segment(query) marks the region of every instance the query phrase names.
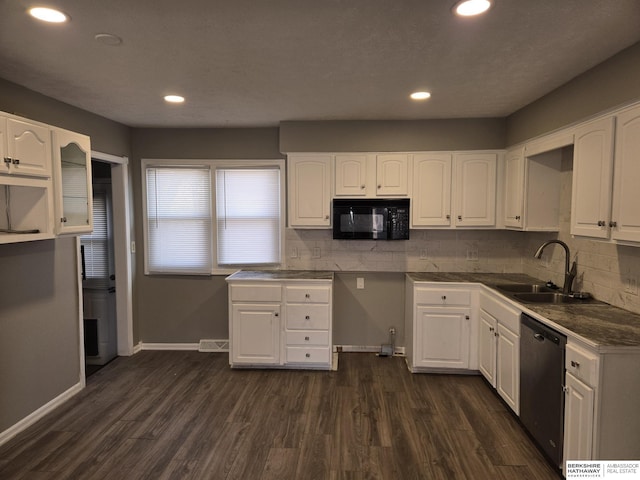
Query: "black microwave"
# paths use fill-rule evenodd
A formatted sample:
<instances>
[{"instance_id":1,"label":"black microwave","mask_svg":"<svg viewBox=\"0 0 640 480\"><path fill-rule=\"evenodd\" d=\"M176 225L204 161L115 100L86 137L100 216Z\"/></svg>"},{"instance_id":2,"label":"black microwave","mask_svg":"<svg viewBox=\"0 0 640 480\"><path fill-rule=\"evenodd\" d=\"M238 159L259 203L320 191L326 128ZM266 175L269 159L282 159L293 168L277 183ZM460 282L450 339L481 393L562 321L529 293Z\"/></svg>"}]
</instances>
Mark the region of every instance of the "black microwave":
<instances>
[{"instance_id":1,"label":"black microwave","mask_svg":"<svg viewBox=\"0 0 640 480\"><path fill-rule=\"evenodd\" d=\"M333 234L333 239L360 239L383 240L409 240L409 218L410 199L334 199L332 208Z\"/></svg>"}]
</instances>

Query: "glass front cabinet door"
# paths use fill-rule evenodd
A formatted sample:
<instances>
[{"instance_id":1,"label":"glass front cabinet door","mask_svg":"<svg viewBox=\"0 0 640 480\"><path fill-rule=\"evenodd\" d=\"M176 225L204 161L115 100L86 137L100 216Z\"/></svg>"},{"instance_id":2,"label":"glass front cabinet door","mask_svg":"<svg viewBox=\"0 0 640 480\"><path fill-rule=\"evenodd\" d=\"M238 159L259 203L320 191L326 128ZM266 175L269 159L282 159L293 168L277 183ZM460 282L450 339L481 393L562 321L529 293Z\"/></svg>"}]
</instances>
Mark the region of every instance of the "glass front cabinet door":
<instances>
[{"instance_id":1,"label":"glass front cabinet door","mask_svg":"<svg viewBox=\"0 0 640 480\"><path fill-rule=\"evenodd\" d=\"M61 129L55 128L52 133L53 137L54 153L56 212L56 234L74 234L87 233L93 231L92 204L91 150L89 137L84 135Z\"/></svg>"}]
</instances>

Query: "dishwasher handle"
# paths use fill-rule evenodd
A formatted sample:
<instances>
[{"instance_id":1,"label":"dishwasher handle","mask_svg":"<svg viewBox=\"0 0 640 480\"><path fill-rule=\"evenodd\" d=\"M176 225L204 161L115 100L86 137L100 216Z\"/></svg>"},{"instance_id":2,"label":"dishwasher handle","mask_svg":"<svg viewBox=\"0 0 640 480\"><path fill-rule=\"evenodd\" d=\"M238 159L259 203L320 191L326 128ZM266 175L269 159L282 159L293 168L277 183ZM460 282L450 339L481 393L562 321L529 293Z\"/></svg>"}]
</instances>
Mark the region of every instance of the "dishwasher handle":
<instances>
[{"instance_id":1,"label":"dishwasher handle","mask_svg":"<svg viewBox=\"0 0 640 480\"><path fill-rule=\"evenodd\" d=\"M535 333L533 336L534 338L540 342L544 342L545 340L545 336L539 333Z\"/></svg>"}]
</instances>

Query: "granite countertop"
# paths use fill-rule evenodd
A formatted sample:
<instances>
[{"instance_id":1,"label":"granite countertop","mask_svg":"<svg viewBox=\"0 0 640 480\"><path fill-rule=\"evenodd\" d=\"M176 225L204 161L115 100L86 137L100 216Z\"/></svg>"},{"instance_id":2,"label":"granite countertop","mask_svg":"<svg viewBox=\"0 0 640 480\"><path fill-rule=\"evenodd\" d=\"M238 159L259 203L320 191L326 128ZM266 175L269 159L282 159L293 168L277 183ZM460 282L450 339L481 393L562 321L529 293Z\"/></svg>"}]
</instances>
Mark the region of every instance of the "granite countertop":
<instances>
[{"instance_id":1,"label":"granite countertop","mask_svg":"<svg viewBox=\"0 0 640 480\"><path fill-rule=\"evenodd\" d=\"M610 347L640 347L640 315L605 303L587 304L540 304L520 303L503 292L495 291L516 304L526 313L542 317L560 327L568 333L579 337L596 348L603 349ZM481 283L490 288L498 284L517 283L541 283L545 282L523 274L467 273L416 272L406 274L414 281L432 282Z\"/></svg>"},{"instance_id":2,"label":"granite countertop","mask_svg":"<svg viewBox=\"0 0 640 480\"><path fill-rule=\"evenodd\" d=\"M243 281L268 281L291 280L334 280L334 273L330 271L282 270L275 270L255 271L241 270L225 278L228 281L234 281L238 280Z\"/></svg>"}]
</instances>

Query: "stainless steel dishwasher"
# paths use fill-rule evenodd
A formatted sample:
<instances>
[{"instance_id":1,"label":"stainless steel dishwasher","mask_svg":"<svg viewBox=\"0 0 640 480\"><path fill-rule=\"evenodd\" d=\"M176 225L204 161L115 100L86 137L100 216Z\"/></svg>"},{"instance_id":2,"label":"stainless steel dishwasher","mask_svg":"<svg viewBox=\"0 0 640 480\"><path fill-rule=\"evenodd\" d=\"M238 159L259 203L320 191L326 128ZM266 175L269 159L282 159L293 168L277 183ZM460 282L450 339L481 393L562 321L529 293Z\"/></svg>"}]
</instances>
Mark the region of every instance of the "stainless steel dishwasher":
<instances>
[{"instance_id":1,"label":"stainless steel dishwasher","mask_svg":"<svg viewBox=\"0 0 640 480\"><path fill-rule=\"evenodd\" d=\"M520 359L520 420L551 461L560 468L562 468L564 416L565 353L566 337L553 329L522 313L521 318Z\"/></svg>"}]
</instances>

